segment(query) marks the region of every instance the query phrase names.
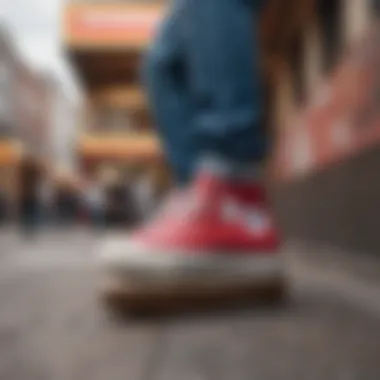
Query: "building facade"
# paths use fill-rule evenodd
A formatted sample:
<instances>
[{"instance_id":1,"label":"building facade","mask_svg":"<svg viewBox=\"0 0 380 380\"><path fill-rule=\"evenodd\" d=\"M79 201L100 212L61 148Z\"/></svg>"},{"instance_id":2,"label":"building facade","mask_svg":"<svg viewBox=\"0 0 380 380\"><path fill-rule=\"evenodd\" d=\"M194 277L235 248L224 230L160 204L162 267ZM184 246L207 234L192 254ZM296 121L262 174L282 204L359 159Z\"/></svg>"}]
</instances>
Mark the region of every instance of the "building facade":
<instances>
[{"instance_id":1,"label":"building facade","mask_svg":"<svg viewBox=\"0 0 380 380\"><path fill-rule=\"evenodd\" d=\"M380 204L377 194L380 190L378 178L380 150L380 106L379 102L380 32L378 21L380 13L379 1L369 0L321 0L308 2L300 2L298 15L293 16L293 29L283 27L282 33L287 39L278 51L270 73L272 101L270 105L271 122L277 136L272 164L278 210L286 235L291 238L311 240L360 251L377 251L380 246L378 238L377 210Z\"/></svg>"},{"instance_id":2,"label":"building facade","mask_svg":"<svg viewBox=\"0 0 380 380\"><path fill-rule=\"evenodd\" d=\"M22 62L19 66L18 85L18 89L19 109L17 113L18 121L18 138L22 144L24 152L41 160L46 160L48 153L48 137L50 125L49 115L51 106L50 85L42 73L33 70Z\"/></svg>"},{"instance_id":3,"label":"building facade","mask_svg":"<svg viewBox=\"0 0 380 380\"><path fill-rule=\"evenodd\" d=\"M83 0L68 2L66 6L64 40L69 57L79 75L86 93L85 109L82 132L78 144L78 154L83 170L90 175L95 175L100 167L110 166L124 176L136 167L149 167L162 158L159 144L154 132L154 126L148 110L146 99L140 85L140 64L142 56L149 43L163 10L160 2L104 1L96 2Z\"/></svg>"},{"instance_id":4,"label":"building facade","mask_svg":"<svg viewBox=\"0 0 380 380\"><path fill-rule=\"evenodd\" d=\"M3 208L5 204L6 213L10 213L14 210L17 200L16 191L17 187L18 167L21 157L21 149L17 137L19 127L17 116L20 105L18 101L17 83L18 71L17 69L18 57L13 44L12 38L6 29L0 25L0 201Z\"/></svg>"},{"instance_id":5,"label":"building facade","mask_svg":"<svg viewBox=\"0 0 380 380\"><path fill-rule=\"evenodd\" d=\"M15 133L14 125L15 123L14 117L15 97L14 91L16 55L12 45L10 36L5 29L0 29L0 137L9 137Z\"/></svg>"},{"instance_id":6,"label":"building facade","mask_svg":"<svg viewBox=\"0 0 380 380\"><path fill-rule=\"evenodd\" d=\"M48 166L53 174L59 165L72 166L75 148L73 144L76 116L74 108L62 90L56 79L50 75L36 70L23 60L15 47L12 37L3 26L0 30L0 201L5 200L9 213L14 214L17 210L22 192L29 191L21 186L22 169L26 161L31 161L43 174Z\"/></svg>"},{"instance_id":7,"label":"building facade","mask_svg":"<svg viewBox=\"0 0 380 380\"><path fill-rule=\"evenodd\" d=\"M50 110L50 123L51 127L49 133L49 157L55 166L66 172L75 173L77 169L77 139L79 132L79 118L81 105L80 102L74 101L67 93L59 81L52 79L50 87L50 99L51 103Z\"/></svg>"}]
</instances>

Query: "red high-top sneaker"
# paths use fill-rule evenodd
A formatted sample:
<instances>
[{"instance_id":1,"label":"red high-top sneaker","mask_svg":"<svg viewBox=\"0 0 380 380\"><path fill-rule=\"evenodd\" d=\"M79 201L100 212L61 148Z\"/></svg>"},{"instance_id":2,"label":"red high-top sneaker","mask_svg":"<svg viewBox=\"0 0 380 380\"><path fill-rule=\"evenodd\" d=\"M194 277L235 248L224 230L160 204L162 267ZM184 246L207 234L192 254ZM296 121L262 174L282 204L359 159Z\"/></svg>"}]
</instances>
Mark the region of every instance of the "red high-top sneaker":
<instances>
[{"instance_id":1,"label":"red high-top sneaker","mask_svg":"<svg viewBox=\"0 0 380 380\"><path fill-rule=\"evenodd\" d=\"M280 252L280 239L269 208L266 193L259 183L246 184L227 180L206 172L201 174L192 187L186 190L173 195L166 206L152 222L128 237L110 238L102 248L101 257L103 267L112 283L107 285L105 293L108 299L124 298L128 300L149 301L166 298L186 299L205 298L212 296L223 297L231 294L235 295L248 290L271 290L270 295L281 295L283 288L283 264Z\"/></svg>"}]
</instances>

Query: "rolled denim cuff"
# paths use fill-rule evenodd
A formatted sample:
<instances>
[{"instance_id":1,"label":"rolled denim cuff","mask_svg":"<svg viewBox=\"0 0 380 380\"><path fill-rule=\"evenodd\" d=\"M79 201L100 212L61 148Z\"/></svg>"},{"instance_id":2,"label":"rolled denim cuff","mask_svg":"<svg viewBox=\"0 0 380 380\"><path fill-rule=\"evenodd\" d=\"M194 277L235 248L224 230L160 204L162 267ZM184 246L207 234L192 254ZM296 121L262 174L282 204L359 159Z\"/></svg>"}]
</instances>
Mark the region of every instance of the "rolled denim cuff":
<instances>
[{"instance_id":1,"label":"rolled denim cuff","mask_svg":"<svg viewBox=\"0 0 380 380\"><path fill-rule=\"evenodd\" d=\"M218 177L240 181L248 181L260 179L262 178L263 172L262 165L257 163L243 162L231 160L225 157L220 156L216 155L206 155L199 160L198 167L198 171L203 172L209 173Z\"/></svg>"}]
</instances>

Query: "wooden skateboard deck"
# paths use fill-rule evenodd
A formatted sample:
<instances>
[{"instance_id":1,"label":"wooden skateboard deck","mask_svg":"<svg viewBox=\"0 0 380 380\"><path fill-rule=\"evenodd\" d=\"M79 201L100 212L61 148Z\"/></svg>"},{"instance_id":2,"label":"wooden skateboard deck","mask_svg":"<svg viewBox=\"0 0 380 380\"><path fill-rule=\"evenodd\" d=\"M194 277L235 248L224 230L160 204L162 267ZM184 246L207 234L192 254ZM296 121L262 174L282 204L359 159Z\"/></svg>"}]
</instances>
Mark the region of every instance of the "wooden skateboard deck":
<instances>
[{"instance_id":1,"label":"wooden skateboard deck","mask_svg":"<svg viewBox=\"0 0 380 380\"><path fill-rule=\"evenodd\" d=\"M224 307L244 305L251 306L269 304L276 304L285 299L287 288L287 284L284 278L268 281L255 281L236 284L228 284L215 286L195 285L188 286L164 287L157 286L151 287L139 287L125 281L108 281L101 289L100 296L107 308L116 311L147 312L194 311L201 309L212 309Z\"/></svg>"}]
</instances>

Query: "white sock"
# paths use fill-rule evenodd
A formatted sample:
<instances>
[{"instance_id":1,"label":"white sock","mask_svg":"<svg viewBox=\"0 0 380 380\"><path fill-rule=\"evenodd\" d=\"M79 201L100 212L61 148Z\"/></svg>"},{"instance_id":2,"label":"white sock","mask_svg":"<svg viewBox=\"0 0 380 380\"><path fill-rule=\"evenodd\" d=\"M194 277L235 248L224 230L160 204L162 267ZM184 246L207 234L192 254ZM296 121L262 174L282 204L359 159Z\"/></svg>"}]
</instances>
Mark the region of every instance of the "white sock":
<instances>
[{"instance_id":1,"label":"white sock","mask_svg":"<svg viewBox=\"0 0 380 380\"><path fill-rule=\"evenodd\" d=\"M207 155L200 160L199 167L200 172L208 172L220 178L245 182L255 181L256 180L262 178L262 164L254 163L233 161L224 157L213 155Z\"/></svg>"}]
</instances>

